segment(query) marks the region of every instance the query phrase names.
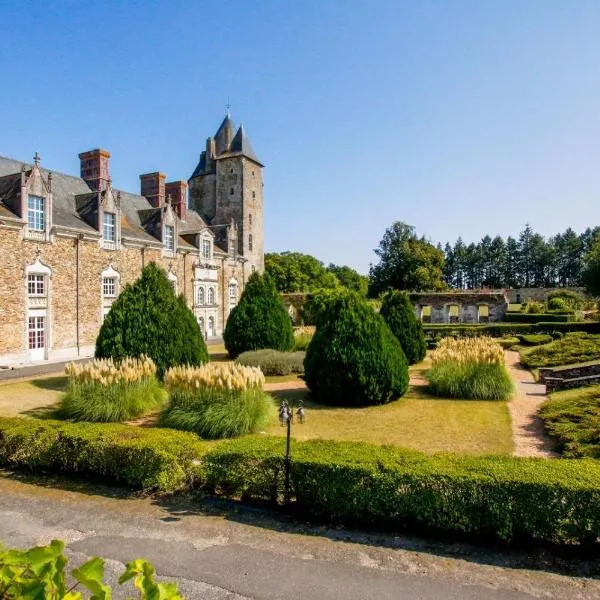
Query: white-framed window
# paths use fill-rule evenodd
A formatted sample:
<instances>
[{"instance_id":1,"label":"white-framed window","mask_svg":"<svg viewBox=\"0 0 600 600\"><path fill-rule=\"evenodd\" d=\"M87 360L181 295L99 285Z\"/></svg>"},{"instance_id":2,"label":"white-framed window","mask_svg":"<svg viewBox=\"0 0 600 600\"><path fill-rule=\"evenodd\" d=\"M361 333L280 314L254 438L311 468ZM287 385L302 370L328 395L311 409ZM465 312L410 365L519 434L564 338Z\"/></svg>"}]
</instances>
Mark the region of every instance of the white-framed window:
<instances>
[{"instance_id":1,"label":"white-framed window","mask_svg":"<svg viewBox=\"0 0 600 600\"><path fill-rule=\"evenodd\" d=\"M208 290L207 298L208 300L208 304L210 305L214 305L215 303L215 292L214 288L210 287Z\"/></svg>"},{"instance_id":2,"label":"white-framed window","mask_svg":"<svg viewBox=\"0 0 600 600\"><path fill-rule=\"evenodd\" d=\"M28 228L33 231L45 231L45 202L44 198L38 196L30 195L28 197Z\"/></svg>"},{"instance_id":3,"label":"white-framed window","mask_svg":"<svg viewBox=\"0 0 600 600\"><path fill-rule=\"evenodd\" d=\"M167 225L164 229L165 238L164 242L166 250L170 252L173 252L175 248L174 231L174 227Z\"/></svg>"},{"instance_id":4,"label":"white-framed window","mask_svg":"<svg viewBox=\"0 0 600 600\"><path fill-rule=\"evenodd\" d=\"M197 303L200 307L201 306L205 304L205 291L203 287L199 287L197 293Z\"/></svg>"},{"instance_id":5,"label":"white-framed window","mask_svg":"<svg viewBox=\"0 0 600 600\"><path fill-rule=\"evenodd\" d=\"M45 316L28 316L28 345L30 350L42 349L45 348Z\"/></svg>"},{"instance_id":6,"label":"white-framed window","mask_svg":"<svg viewBox=\"0 0 600 600\"><path fill-rule=\"evenodd\" d=\"M238 301L238 286L236 281L230 282L228 287L229 291L229 306L230 310L236 306Z\"/></svg>"},{"instance_id":7,"label":"white-framed window","mask_svg":"<svg viewBox=\"0 0 600 600\"><path fill-rule=\"evenodd\" d=\"M109 212L103 212L103 240L107 242L116 243L116 214Z\"/></svg>"},{"instance_id":8,"label":"white-framed window","mask_svg":"<svg viewBox=\"0 0 600 600\"><path fill-rule=\"evenodd\" d=\"M202 241L202 257L206 259L210 259L211 257L212 244L211 240L207 238L203 238Z\"/></svg>"},{"instance_id":9,"label":"white-framed window","mask_svg":"<svg viewBox=\"0 0 600 600\"><path fill-rule=\"evenodd\" d=\"M208 336L213 338L216 334L215 325L215 319L213 316L209 316L208 319Z\"/></svg>"},{"instance_id":10,"label":"white-framed window","mask_svg":"<svg viewBox=\"0 0 600 600\"><path fill-rule=\"evenodd\" d=\"M45 285L45 276L40 274L30 274L27 276L28 296L46 296Z\"/></svg>"},{"instance_id":11,"label":"white-framed window","mask_svg":"<svg viewBox=\"0 0 600 600\"><path fill-rule=\"evenodd\" d=\"M253 238L252 234L249 234L248 242L249 250L252 251L253 249Z\"/></svg>"},{"instance_id":12,"label":"white-framed window","mask_svg":"<svg viewBox=\"0 0 600 600\"><path fill-rule=\"evenodd\" d=\"M103 277L102 286L102 292L104 297L116 297L116 278L112 277Z\"/></svg>"}]
</instances>

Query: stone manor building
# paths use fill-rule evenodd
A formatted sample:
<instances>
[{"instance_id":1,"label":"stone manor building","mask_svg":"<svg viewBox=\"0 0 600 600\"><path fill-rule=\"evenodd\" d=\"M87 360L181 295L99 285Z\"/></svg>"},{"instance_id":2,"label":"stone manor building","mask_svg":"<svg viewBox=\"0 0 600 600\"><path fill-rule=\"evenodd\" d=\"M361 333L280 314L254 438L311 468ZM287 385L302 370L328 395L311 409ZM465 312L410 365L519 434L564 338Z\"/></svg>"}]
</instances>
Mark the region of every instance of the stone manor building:
<instances>
[{"instance_id":1,"label":"stone manor building","mask_svg":"<svg viewBox=\"0 0 600 600\"><path fill-rule=\"evenodd\" d=\"M140 175L140 193L136 194L115 189L110 178L110 153L102 148L80 153L80 177L50 171L42 167L37 152L32 165L0 156L0 366L91 356L101 323L123 287L137 279L144 265L152 261L164 268L177 293L183 294L206 338L220 337L231 309L235 306L252 271L263 272L263 169L242 126L236 129L228 113L214 136L209 138L189 181L170 181L159 171Z\"/></svg>"}]
</instances>

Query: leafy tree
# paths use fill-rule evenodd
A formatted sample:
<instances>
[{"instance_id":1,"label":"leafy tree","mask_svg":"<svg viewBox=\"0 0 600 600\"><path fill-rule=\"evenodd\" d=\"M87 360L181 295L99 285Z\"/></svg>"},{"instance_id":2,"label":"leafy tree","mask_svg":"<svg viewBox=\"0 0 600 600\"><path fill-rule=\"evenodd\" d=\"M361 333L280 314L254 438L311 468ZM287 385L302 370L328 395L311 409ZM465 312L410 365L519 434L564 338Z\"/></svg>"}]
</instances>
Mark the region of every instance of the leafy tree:
<instances>
[{"instance_id":1,"label":"leafy tree","mask_svg":"<svg viewBox=\"0 0 600 600\"><path fill-rule=\"evenodd\" d=\"M421 322L417 318L414 308L407 293L393 290L384 295L380 313L392 332L398 340L405 354L409 364L414 364L421 361L425 357L427 346Z\"/></svg>"},{"instance_id":2,"label":"leafy tree","mask_svg":"<svg viewBox=\"0 0 600 600\"><path fill-rule=\"evenodd\" d=\"M135 357L147 354L157 366L157 375L161 378L169 367L181 364L199 365L208 361L207 349L201 332L192 313L187 306L182 295L177 298L164 270L151 262L142 271L140 278L132 285L128 285L114 303L103 323L96 341L95 358L111 358L121 360L128 356Z\"/></svg>"},{"instance_id":3,"label":"leafy tree","mask_svg":"<svg viewBox=\"0 0 600 600\"><path fill-rule=\"evenodd\" d=\"M265 272L273 281L277 290L281 293L308 292L318 289L326 289L339 287L340 283L336 275L325 268L322 262L311 256L297 252L265 253Z\"/></svg>"},{"instance_id":4,"label":"leafy tree","mask_svg":"<svg viewBox=\"0 0 600 600\"><path fill-rule=\"evenodd\" d=\"M584 266L582 274L582 282L589 294L596 296L600 296L600 234L596 234L594 242L590 245L590 249L585 257Z\"/></svg>"},{"instance_id":5,"label":"leafy tree","mask_svg":"<svg viewBox=\"0 0 600 600\"><path fill-rule=\"evenodd\" d=\"M367 295L369 282L368 277L360 274L353 269L347 266L340 266L332 264L328 264L327 271L335 275L341 285L348 290L357 292L363 296Z\"/></svg>"},{"instance_id":6,"label":"leafy tree","mask_svg":"<svg viewBox=\"0 0 600 600\"><path fill-rule=\"evenodd\" d=\"M315 400L328 405L363 406L386 403L403 395L408 387L408 370L407 361L400 344L383 319L356 293L349 292L339 295L329 303L319 317L315 334L308 348L304 364L306 381Z\"/></svg>"},{"instance_id":7,"label":"leafy tree","mask_svg":"<svg viewBox=\"0 0 600 600\"><path fill-rule=\"evenodd\" d=\"M370 268L370 295L375 296L389 289L395 289L416 291L429 290L440 290L446 288L443 277L444 261L444 253L423 238L418 238L413 227L401 222L395 222L391 227L387 229L375 252L379 259L379 263Z\"/></svg>"},{"instance_id":8,"label":"leafy tree","mask_svg":"<svg viewBox=\"0 0 600 600\"><path fill-rule=\"evenodd\" d=\"M230 356L234 358L245 351L271 348L276 350L287 351L292 349L294 345L294 338L292 322L269 275L260 275L255 272L250 277L238 304L230 313L223 336L226 348Z\"/></svg>"}]
</instances>

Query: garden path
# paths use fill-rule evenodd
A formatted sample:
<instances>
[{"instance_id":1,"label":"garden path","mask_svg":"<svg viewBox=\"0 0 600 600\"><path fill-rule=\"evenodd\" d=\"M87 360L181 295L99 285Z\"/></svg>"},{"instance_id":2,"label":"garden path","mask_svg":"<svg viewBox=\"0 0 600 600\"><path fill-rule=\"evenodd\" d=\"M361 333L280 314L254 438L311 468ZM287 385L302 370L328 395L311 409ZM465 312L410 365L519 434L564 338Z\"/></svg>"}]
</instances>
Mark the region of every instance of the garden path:
<instances>
[{"instance_id":1,"label":"garden path","mask_svg":"<svg viewBox=\"0 0 600 600\"><path fill-rule=\"evenodd\" d=\"M507 368L514 382L516 390L515 396L508 404L512 420L514 444L515 448L513 452L514 456L551 458L558 456L553 450L552 440L545 433L543 424L537 413L541 404L547 399L545 385L536 383L532 374L520 364L519 352L513 351L506 351Z\"/></svg>"}]
</instances>

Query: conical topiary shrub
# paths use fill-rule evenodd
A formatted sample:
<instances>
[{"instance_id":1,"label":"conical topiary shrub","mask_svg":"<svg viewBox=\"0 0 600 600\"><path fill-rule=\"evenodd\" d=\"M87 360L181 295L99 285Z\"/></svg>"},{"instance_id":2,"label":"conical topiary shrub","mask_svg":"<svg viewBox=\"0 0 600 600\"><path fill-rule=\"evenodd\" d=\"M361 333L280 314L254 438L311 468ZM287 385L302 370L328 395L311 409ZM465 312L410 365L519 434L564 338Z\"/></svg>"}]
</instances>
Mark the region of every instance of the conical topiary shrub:
<instances>
[{"instance_id":1,"label":"conical topiary shrub","mask_svg":"<svg viewBox=\"0 0 600 600\"><path fill-rule=\"evenodd\" d=\"M100 330L96 343L95 358L111 358L121 360L126 357L148 356L156 363L158 377L162 378L168 368L180 364L199 365L208 361L207 349L201 332L192 313L186 305L182 295L177 298L165 272L154 263L150 263L143 270L140 278L132 285L128 285L113 304Z\"/></svg>"},{"instance_id":2,"label":"conical topiary shrub","mask_svg":"<svg viewBox=\"0 0 600 600\"><path fill-rule=\"evenodd\" d=\"M422 326L416 315L407 293L393 290L384 295L380 313L400 343L410 365L421 361L425 356L427 348L426 342Z\"/></svg>"},{"instance_id":3,"label":"conical topiary shrub","mask_svg":"<svg viewBox=\"0 0 600 600\"><path fill-rule=\"evenodd\" d=\"M224 333L224 344L231 358L235 358L242 352L267 348L284 351L292 350L294 343L294 337L292 323L288 314L272 281L266 276L253 273L248 280L243 293L238 304L230 313Z\"/></svg>"},{"instance_id":4,"label":"conical topiary shrub","mask_svg":"<svg viewBox=\"0 0 600 600\"><path fill-rule=\"evenodd\" d=\"M326 308L320 312L315 334L308 347L305 362L305 379L314 399L318 402L329 405L360 406L384 404L403 395L407 391L409 379L407 360L398 341L384 321L370 306L355 293L349 293L333 298Z\"/></svg>"}]
</instances>

